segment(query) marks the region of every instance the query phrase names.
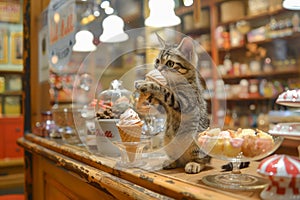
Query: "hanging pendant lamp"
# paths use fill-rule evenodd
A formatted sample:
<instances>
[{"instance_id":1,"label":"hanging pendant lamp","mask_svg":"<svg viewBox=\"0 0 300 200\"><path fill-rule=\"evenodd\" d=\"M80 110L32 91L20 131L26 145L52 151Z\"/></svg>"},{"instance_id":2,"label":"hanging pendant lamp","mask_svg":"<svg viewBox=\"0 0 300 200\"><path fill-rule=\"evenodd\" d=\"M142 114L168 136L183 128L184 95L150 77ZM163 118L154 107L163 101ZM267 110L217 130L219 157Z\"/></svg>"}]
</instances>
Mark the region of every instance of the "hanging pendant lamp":
<instances>
[{"instance_id":1,"label":"hanging pendant lamp","mask_svg":"<svg viewBox=\"0 0 300 200\"><path fill-rule=\"evenodd\" d=\"M123 19L116 15L110 15L104 19L102 23L103 31L102 35L99 37L99 41L108 43L121 42L128 40L129 37L128 36L124 31L124 23Z\"/></svg>"},{"instance_id":2,"label":"hanging pendant lamp","mask_svg":"<svg viewBox=\"0 0 300 200\"><path fill-rule=\"evenodd\" d=\"M149 17L145 20L145 24L146 26L159 27L168 27L177 25L181 23L181 21L179 17L175 15L175 14L174 10L175 6L174 0L162 0L164 1L158 0L149 0L149 5L150 13Z\"/></svg>"},{"instance_id":3,"label":"hanging pendant lamp","mask_svg":"<svg viewBox=\"0 0 300 200\"><path fill-rule=\"evenodd\" d=\"M93 43L93 35L90 31L84 30L80 30L82 31L77 32L75 36L75 43L73 47L73 51L82 52L87 52L94 51L96 50L96 46Z\"/></svg>"},{"instance_id":4,"label":"hanging pendant lamp","mask_svg":"<svg viewBox=\"0 0 300 200\"><path fill-rule=\"evenodd\" d=\"M300 0L284 0L283 2L283 6L285 9L294 10L300 10Z\"/></svg>"}]
</instances>

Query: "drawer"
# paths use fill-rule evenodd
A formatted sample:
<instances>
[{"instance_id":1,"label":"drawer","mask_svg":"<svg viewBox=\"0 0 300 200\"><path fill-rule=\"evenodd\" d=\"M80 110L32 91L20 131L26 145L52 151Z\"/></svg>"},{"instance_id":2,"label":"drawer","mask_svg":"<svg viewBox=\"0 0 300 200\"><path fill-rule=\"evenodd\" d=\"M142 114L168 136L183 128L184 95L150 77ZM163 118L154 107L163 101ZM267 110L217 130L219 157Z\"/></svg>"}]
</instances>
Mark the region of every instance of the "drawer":
<instances>
[{"instance_id":1,"label":"drawer","mask_svg":"<svg viewBox=\"0 0 300 200\"><path fill-rule=\"evenodd\" d=\"M9 158L13 158L22 157L24 153L23 148L17 145L16 141L12 142L6 142L4 146L4 155L5 153L4 157Z\"/></svg>"},{"instance_id":2,"label":"drawer","mask_svg":"<svg viewBox=\"0 0 300 200\"><path fill-rule=\"evenodd\" d=\"M24 152L22 147L21 149L21 147L17 145L17 139L23 136L24 132L23 127L24 126L23 117L3 117L5 118L0 118L0 125L1 129L0 136L0 158L12 158L23 157Z\"/></svg>"}]
</instances>

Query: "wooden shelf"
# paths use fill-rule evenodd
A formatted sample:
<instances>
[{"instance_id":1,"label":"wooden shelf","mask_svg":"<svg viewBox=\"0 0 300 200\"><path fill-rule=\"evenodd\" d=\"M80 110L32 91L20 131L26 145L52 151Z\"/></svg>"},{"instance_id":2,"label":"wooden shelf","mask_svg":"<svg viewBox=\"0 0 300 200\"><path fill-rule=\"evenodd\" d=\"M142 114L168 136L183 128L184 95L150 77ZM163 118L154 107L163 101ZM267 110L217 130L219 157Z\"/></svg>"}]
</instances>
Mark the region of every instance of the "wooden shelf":
<instances>
[{"instance_id":1,"label":"wooden shelf","mask_svg":"<svg viewBox=\"0 0 300 200\"><path fill-rule=\"evenodd\" d=\"M296 75L300 73L300 70L295 67L295 68L288 69L282 70L278 70L270 72L265 72L255 73L239 75L226 75L222 76L222 78L225 82L227 80L238 79L243 79L256 78L260 78L264 77L265 78L277 76L290 75Z\"/></svg>"},{"instance_id":2,"label":"wooden shelf","mask_svg":"<svg viewBox=\"0 0 300 200\"><path fill-rule=\"evenodd\" d=\"M218 26L228 26L229 24L236 23L238 21L244 20L247 21L258 20L266 17L270 17L274 15L276 15L285 11L286 11L285 9L281 8L282 9L278 9L273 11L267 11L254 15L247 16L237 19L225 22L222 22L218 23Z\"/></svg>"},{"instance_id":3,"label":"wooden shelf","mask_svg":"<svg viewBox=\"0 0 300 200\"><path fill-rule=\"evenodd\" d=\"M275 39L281 39L290 40L295 39L300 37L300 33L294 33L291 35L282 37L272 38L268 38L264 40L255 42L247 42L243 45L227 48L226 49L224 48L219 48L218 50L221 52L226 52L234 50L238 50L245 49L247 44L255 44L259 45L269 43L273 41Z\"/></svg>"},{"instance_id":4,"label":"wooden shelf","mask_svg":"<svg viewBox=\"0 0 300 200\"><path fill-rule=\"evenodd\" d=\"M224 100L231 101L248 101L252 100L253 101L260 101L271 100L277 97L272 97L256 96L249 96L247 97L232 97L224 99Z\"/></svg>"},{"instance_id":5,"label":"wooden shelf","mask_svg":"<svg viewBox=\"0 0 300 200\"><path fill-rule=\"evenodd\" d=\"M224 99L220 98L217 98L218 101L267 101L272 100L278 98L274 96L275 97L271 97L257 96L251 96L251 95L247 97L237 97L237 96L225 98ZM204 99L208 102L206 103L211 103L211 99Z\"/></svg>"},{"instance_id":6,"label":"wooden shelf","mask_svg":"<svg viewBox=\"0 0 300 200\"><path fill-rule=\"evenodd\" d=\"M5 91L4 93L0 93L0 96L22 96L23 94L23 92L21 91Z\"/></svg>"},{"instance_id":7,"label":"wooden shelf","mask_svg":"<svg viewBox=\"0 0 300 200\"><path fill-rule=\"evenodd\" d=\"M25 72L21 71L18 71L4 70L0 70L0 75L11 74L19 74L21 75Z\"/></svg>"},{"instance_id":8,"label":"wooden shelf","mask_svg":"<svg viewBox=\"0 0 300 200\"><path fill-rule=\"evenodd\" d=\"M185 32L185 34L190 35L194 36L192 35L198 35L208 33L210 33L210 27L202 27L200 28L199 28L191 30Z\"/></svg>"},{"instance_id":9,"label":"wooden shelf","mask_svg":"<svg viewBox=\"0 0 300 200\"><path fill-rule=\"evenodd\" d=\"M218 50L221 52L226 52L234 50L238 50L246 48L246 47L245 43L244 45L242 45L226 48L219 48Z\"/></svg>"}]
</instances>

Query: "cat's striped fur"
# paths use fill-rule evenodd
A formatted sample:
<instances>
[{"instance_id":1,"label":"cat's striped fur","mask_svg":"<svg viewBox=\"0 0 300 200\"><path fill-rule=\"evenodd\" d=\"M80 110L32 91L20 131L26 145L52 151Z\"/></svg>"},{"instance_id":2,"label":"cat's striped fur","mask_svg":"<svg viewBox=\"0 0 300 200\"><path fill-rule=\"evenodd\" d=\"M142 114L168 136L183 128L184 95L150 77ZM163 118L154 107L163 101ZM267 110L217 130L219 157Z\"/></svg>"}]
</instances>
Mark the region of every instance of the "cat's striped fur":
<instances>
[{"instance_id":1,"label":"cat's striped fur","mask_svg":"<svg viewBox=\"0 0 300 200\"><path fill-rule=\"evenodd\" d=\"M199 150L192 139L192 135L208 128L209 124L209 120L207 114L206 103L203 97L203 90L197 70L198 57L196 53L192 39L186 37L182 39L181 43L177 46L165 44L165 42L158 36L160 42L163 47L155 61L155 68L158 69L167 80L167 85L165 86L158 85L157 83L149 81L141 81L136 86L137 90L142 93L150 93L148 100L151 103L157 102L165 108L167 116L166 129L164 138L165 150L168 155L173 162L169 163L167 167L171 168L185 165L185 171L188 173L197 173L203 168L203 164L198 164L208 161L199 156ZM178 154L183 154L179 157L178 159Z\"/></svg>"}]
</instances>

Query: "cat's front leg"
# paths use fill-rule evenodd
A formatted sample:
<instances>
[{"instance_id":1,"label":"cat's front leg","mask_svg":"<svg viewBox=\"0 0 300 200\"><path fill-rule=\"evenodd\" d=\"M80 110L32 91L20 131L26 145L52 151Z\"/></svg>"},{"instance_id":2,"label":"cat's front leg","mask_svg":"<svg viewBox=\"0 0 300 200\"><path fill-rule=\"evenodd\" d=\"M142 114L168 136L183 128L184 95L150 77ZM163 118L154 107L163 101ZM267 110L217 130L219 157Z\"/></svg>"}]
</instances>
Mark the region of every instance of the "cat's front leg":
<instances>
[{"instance_id":1,"label":"cat's front leg","mask_svg":"<svg viewBox=\"0 0 300 200\"><path fill-rule=\"evenodd\" d=\"M142 81L137 81L135 82L135 86L136 90L142 93L146 93L155 94L159 93L161 88L160 89L160 85L154 82L150 81L140 80Z\"/></svg>"}]
</instances>

